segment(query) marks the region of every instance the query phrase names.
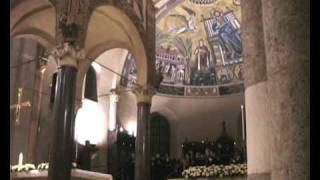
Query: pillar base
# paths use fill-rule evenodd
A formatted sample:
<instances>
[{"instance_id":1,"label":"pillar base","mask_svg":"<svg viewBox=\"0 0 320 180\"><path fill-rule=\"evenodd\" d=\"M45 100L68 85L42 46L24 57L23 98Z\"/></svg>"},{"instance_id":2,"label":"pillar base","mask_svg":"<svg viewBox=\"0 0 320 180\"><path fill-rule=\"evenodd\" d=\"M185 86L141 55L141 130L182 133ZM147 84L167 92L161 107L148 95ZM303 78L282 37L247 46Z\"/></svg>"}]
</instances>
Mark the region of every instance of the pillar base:
<instances>
[{"instance_id":1,"label":"pillar base","mask_svg":"<svg viewBox=\"0 0 320 180\"><path fill-rule=\"evenodd\" d=\"M247 179L250 180L271 180L271 173L258 173L254 174L249 174Z\"/></svg>"}]
</instances>

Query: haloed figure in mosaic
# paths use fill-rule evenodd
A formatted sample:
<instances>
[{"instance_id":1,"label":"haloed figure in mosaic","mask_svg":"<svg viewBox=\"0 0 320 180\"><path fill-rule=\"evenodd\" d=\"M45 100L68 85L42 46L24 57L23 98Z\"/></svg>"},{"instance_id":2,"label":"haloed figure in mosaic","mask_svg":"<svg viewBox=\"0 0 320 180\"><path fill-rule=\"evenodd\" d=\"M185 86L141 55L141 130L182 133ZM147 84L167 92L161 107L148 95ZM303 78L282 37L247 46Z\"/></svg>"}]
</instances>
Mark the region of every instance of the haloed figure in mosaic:
<instances>
[{"instance_id":1,"label":"haloed figure in mosaic","mask_svg":"<svg viewBox=\"0 0 320 180\"><path fill-rule=\"evenodd\" d=\"M209 61L210 53L207 47L204 43L203 39L200 39L199 41L199 45L195 51L196 61L196 67L197 71L204 72L205 72L209 69L210 63Z\"/></svg>"}]
</instances>

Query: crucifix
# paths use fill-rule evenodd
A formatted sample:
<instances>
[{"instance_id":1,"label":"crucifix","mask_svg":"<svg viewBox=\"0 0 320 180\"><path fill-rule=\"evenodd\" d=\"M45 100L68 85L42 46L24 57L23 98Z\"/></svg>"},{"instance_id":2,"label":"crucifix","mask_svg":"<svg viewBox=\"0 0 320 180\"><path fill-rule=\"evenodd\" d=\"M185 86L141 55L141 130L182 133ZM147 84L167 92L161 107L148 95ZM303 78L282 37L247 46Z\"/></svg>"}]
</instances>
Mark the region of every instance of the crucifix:
<instances>
[{"instance_id":1,"label":"crucifix","mask_svg":"<svg viewBox=\"0 0 320 180\"><path fill-rule=\"evenodd\" d=\"M18 91L18 100L17 104L10 105L10 109L15 109L15 124L18 125L20 124L20 112L21 108L26 107L30 107L31 105L30 101L21 102L23 92L23 88L19 88Z\"/></svg>"}]
</instances>

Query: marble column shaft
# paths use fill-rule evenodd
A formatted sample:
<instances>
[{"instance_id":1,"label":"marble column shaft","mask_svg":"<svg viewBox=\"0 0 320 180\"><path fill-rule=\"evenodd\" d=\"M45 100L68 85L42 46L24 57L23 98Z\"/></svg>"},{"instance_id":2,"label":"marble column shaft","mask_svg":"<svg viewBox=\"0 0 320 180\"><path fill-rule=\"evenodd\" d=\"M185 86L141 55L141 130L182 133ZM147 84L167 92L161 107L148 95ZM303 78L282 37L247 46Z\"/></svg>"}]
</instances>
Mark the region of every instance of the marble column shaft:
<instances>
[{"instance_id":1,"label":"marble column shaft","mask_svg":"<svg viewBox=\"0 0 320 180\"><path fill-rule=\"evenodd\" d=\"M150 180L151 178L151 172L150 165L151 167L150 158L150 124L149 119L151 103L149 102L138 102L138 107L137 128L137 135L135 144L135 180Z\"/></svg>"},{"instance_id":2,"label":"marble column shaft","mask_svg":"<svg viewBox=\"0 0 320 180\"><path fill-rule=\"evenodd\" d=\"M108 134L107 155L107 173L113 175L113 179L117 180L119 176L120 171L119 164L119 155L117 143L118 138L117 137L117 129L113 130L112 131L108 130Z\"/></svg>"},{"instance_id":3,"label":"marble column shaft","mask_svg":"<svg viewBox=\"0 0 320 180\"><path fill-rule=\"evenodd\" d=\"M49 168L49 180L69 180L71 175L72 159L73 148L74 140L74 114L76 78L77 72L77 68L70 66L61 66L58 70L57 83L56 88L57 92L55 97L54 110L54 118L53 145L51 149L50 163Z\"/></svg>"},{"instance_id":4,"label":"marble column shaft","mask_svg":"<svg viewBox=\"0 0 320 180\"><path fill-rule=\"evenodd\" d=\"M248 171L250 180L264 179L285 180L299 180L310 179L310 172L309 168L310 156L309 152L310 148L310 96L310 76L309 72L310 68L310 13L309 15L310 6L309 1L299 0L260 0L256 1L252 0L242 1L243 21L242 23L243 35L245 69L246 73L245 78L246 84L245 97L246 105L247 127ZM252 56L258 52L261 52L260 56ZM254 51L251 47L255 47L259 51ZM252 80L253 77L258 80ZM247 20L251 18L251 22Z\"/></svg>"}]
</instances>

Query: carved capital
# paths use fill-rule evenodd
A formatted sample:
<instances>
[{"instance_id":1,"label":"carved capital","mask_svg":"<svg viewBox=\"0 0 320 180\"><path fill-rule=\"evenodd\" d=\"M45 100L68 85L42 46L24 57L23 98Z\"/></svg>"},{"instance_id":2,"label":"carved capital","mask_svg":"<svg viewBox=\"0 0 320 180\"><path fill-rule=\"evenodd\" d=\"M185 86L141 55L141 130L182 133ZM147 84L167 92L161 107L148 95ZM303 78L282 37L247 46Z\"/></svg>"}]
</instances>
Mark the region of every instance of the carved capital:
<instances>
[{"instance_id":1,"label":"carved capital","mask_svg":"<svg viewBox=\"0 0 320 180\"><path fill-rule=\"evenodd\" d=\"M49 58L45 58L49 56L47 56L45 57L39 57L38 64L38 70L42 75L44 73L47 67L47 64L49 60L47 59Z\"/></svg>"},{"instance_id":2,"label":"carved capital","mask_svg":"<svg viewBox=\"0 0 320 180\"><path fill-rule=\"evenodd\" d=\"M119 100L119 95L117 94L111 94L109 97L111 103L117 103Z\"/></svg>"},{"instance_id":3,"label":"carved capital","mask_svg":"<svg viewBox=\"0 0 320 180\"><path fill-rule=\"evenodd\" d=\"M72 66L78 68L78 66L79 62L85 58L85 54L83 50L77 47L72 45L68 42L66 42L56 47L52 52L51 56L55 59L58 66Z\"/></svg>"},{"instance_id":4,"label":"carved capital","mask_svg":"<svg viewBox=\"0 0 320 180\"><path fill-rule=\"evenodd\" d=\"M143 86L139 85L135 85L135 88L134 86L133 91L137 98L137 102L144 102L151 103L152 97L156 94L156 90L153 86L149 85L145 85Z\"/></svg>"}]
</instances>

